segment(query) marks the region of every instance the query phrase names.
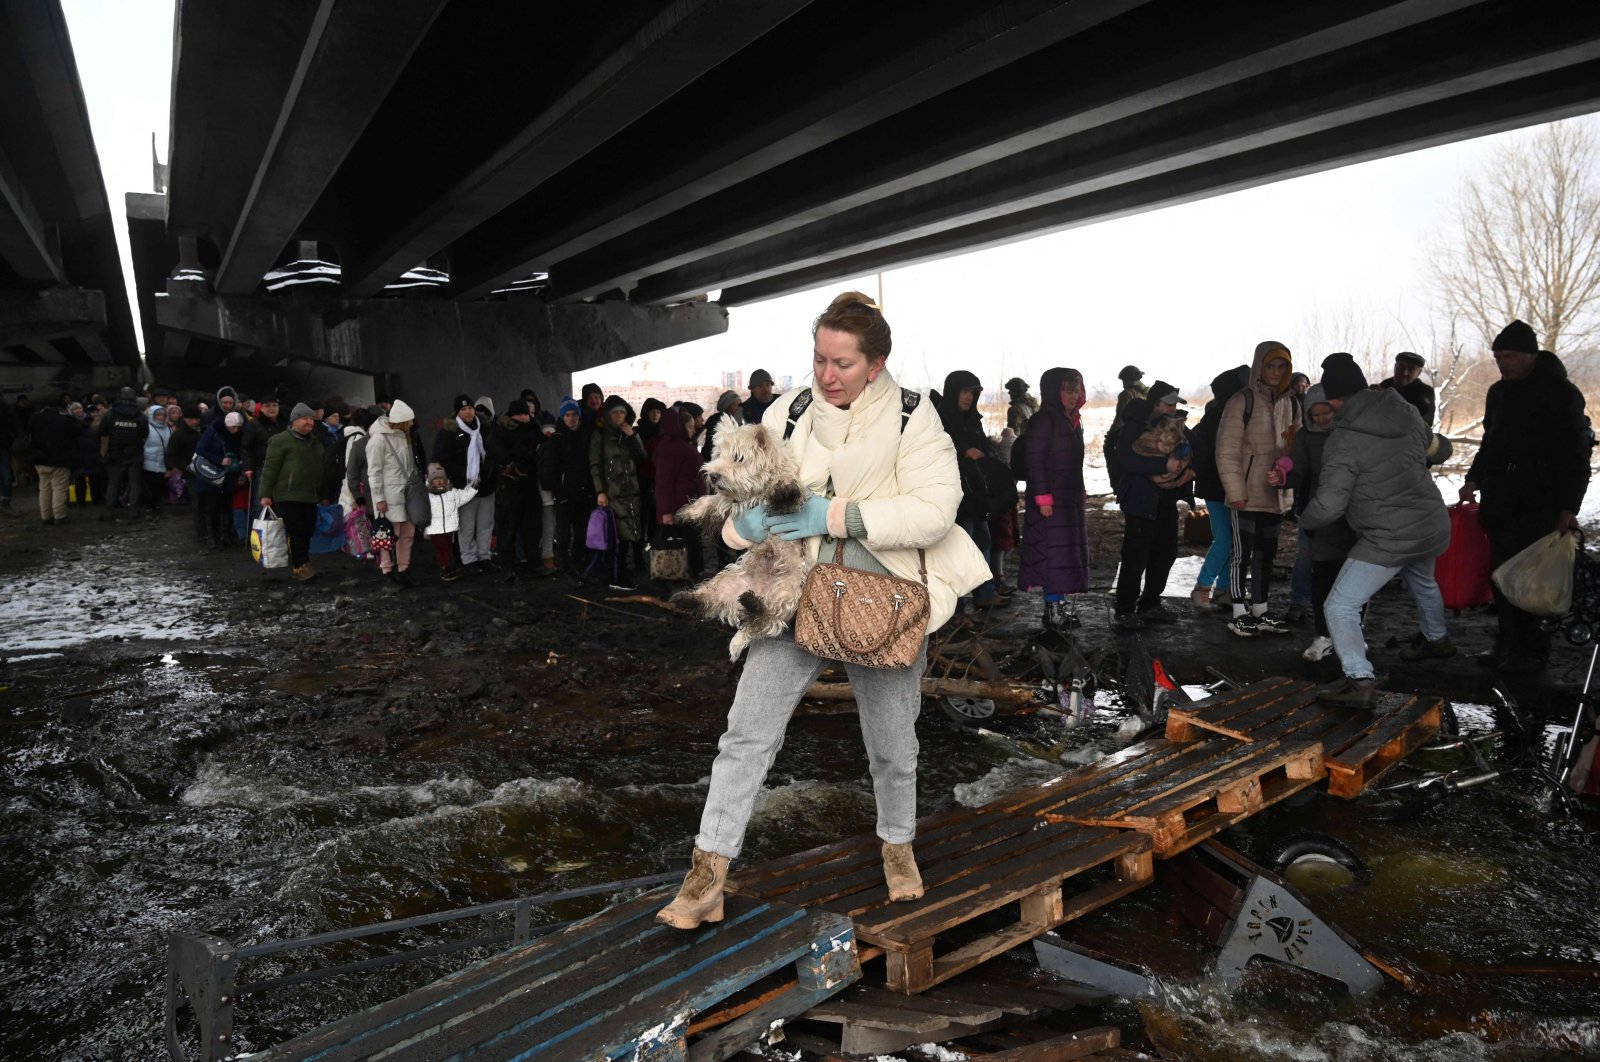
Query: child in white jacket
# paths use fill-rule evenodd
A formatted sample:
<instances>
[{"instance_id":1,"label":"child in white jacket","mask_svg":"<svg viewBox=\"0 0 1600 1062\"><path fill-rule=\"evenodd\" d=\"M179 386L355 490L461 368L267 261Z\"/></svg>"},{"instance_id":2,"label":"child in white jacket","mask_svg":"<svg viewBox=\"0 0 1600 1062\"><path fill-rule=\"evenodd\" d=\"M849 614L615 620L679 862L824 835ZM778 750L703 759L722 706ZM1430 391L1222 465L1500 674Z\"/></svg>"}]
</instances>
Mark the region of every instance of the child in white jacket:
<instances>
[{"instance_id":1,"label":"child in white jacket","mask_svg":"<svg viewBox=\"0 0 1600 1062\"><path fill-rule=\"evenodd\" d=\"M477 487L453 488L442 466L437 463L429 463L426 484L432 516L427 529L429 539L433 543L442 581L454 581L460 578L464 568L453 560L454 541L459 524L459 510L461 506L476 497Z\"/></svg>"}]
</instances>

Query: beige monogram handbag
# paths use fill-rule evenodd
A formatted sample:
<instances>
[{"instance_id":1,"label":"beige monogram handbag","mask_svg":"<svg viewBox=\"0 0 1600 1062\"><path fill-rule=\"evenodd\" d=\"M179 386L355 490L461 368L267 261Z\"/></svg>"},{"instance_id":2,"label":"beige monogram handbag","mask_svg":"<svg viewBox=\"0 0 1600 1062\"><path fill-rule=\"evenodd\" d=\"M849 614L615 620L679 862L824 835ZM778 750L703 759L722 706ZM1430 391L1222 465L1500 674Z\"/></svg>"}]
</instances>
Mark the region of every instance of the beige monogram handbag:
<instances>
[{"instance_id":1,"label":"beige monogram handbag","mask_svg":"<svg viewBox=\"0 0 1600 1062\"><path fill-rule=\"evenodd\" d=\"M925 554L918 549L921 583L847 567L842 564L844 543L840 539L832 563L818 561L808 573L795 619L795 644L820 658L884 669L906 668L918 660L930 615Z\"/></svg>"}]
</instances>

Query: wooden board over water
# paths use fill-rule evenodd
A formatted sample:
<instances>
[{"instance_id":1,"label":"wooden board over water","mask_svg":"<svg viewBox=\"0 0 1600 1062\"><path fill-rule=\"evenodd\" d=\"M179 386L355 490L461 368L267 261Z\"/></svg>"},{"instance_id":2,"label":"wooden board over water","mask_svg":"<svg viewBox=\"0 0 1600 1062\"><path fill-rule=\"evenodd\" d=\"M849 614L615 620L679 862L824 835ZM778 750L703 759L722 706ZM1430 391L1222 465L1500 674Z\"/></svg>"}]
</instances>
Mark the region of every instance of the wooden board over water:
<instances>
[{"instance_id":1,"label":"wooden board over water","mask_svg":"<svg viewBox=\"0 0 1600 1062\"><path fill-rule=\"evenodd\" d=\"M860 973L850 922L837 915L749 899L729 899L725 921L687 932L656 924L654 915L671 897L673 890L659 890L611 908L562 931L484 960L408 995L321 1028L271 1050L267 1059L331 1062L382 1057L400 1062L420 1062L470 1055L476 1059L574 1059L627 1057L708 1062L728 1058L763 1035L773 1022L791 1019L856 981ZM759 1007L689 1043L691 1017L774 972L791 970L792 982Z\"/></svg>"},{"instance_id":2,"label":"wooden board over water","mask_svg":"<svg viewBox=\"0 0 1600 1062\"><path fill-rule=\"evenodd\" d=\"M1444 704L1439 698L1383 695L1371 713L1322 705L1312 683L1272 677L1243 689L1171 710L1166 737L1143 741L1044 784L1013 792L980 807L950 809L920 820L915 852L928 890L920 901L888 903L877 837L867 834L741 869L730 876L731 892L825 909L853 918L859 940L885 954L887 987L901 993L920 993L999 953L1140 888L1152 878L1151 858L1168 858L1326 778L1337 795L1352 796L1438 730Z\"/></svg>"}]
</instances>

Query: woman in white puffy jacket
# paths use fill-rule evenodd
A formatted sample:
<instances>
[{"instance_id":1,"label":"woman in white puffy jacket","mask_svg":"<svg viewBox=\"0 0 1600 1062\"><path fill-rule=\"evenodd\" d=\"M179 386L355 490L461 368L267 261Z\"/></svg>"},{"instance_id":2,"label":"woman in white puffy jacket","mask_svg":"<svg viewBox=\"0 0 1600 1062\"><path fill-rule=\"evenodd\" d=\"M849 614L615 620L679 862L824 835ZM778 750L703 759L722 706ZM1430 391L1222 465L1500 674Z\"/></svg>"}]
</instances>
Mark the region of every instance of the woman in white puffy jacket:
<instances>
[{"instance_id":1,"label":"woman in white puffy jacket","mask_svg":"<svg viewBox=\"0 0 1600 1062\"><path fill-rule=\"evenodd\" d=\"M954 446L926 396L903 391L884 367L891 348L891 331L879 308L857 291L835 298L814 324L814 385L768 407L761 423L778 439L794 419L788 442L810 496L798 514L768 517L760 506L742 513L723 528L724 542L744 549L772 534L805 542L810 561L843 541L845 566L919 580L919 549L926 555L930 633L951 618L958 598L991 576L986 559L954 521L962 493ZM752 641L717 756L688 875L677 897L656 918L683 930L723 918L723 888L729 860L739 854L754 803L783 738L789 718L805 691L829 662L798 647L790 635ZM844 665L856 698L873 784L886 883L891 901L917 900L924 891L911 847L916 825L917 720L926 656L924 651L909 668L888 670Z\"/></svg>"}]
</instances>

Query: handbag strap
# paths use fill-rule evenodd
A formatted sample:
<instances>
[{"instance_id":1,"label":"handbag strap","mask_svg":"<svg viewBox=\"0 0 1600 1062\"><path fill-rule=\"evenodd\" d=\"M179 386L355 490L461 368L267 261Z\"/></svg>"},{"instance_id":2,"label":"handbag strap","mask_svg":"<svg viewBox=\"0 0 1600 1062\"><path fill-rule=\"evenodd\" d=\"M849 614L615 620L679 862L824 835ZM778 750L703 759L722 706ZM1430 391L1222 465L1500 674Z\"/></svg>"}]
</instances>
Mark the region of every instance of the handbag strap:
<instances>
[{"instance_id":1,"label":"handbag strap","mask_svg":"<svg viewBox=\"0 0 1600 1062\"><path fill-rule=\"evenodd\" d=\"M927 587L927 574L925 552L923 548L918 548L919 565L918 570L922 586ZM837 542L834 560L834 564L844 568L843 560L844 538L839 538Z\"/></svg>"}]
</instances>

